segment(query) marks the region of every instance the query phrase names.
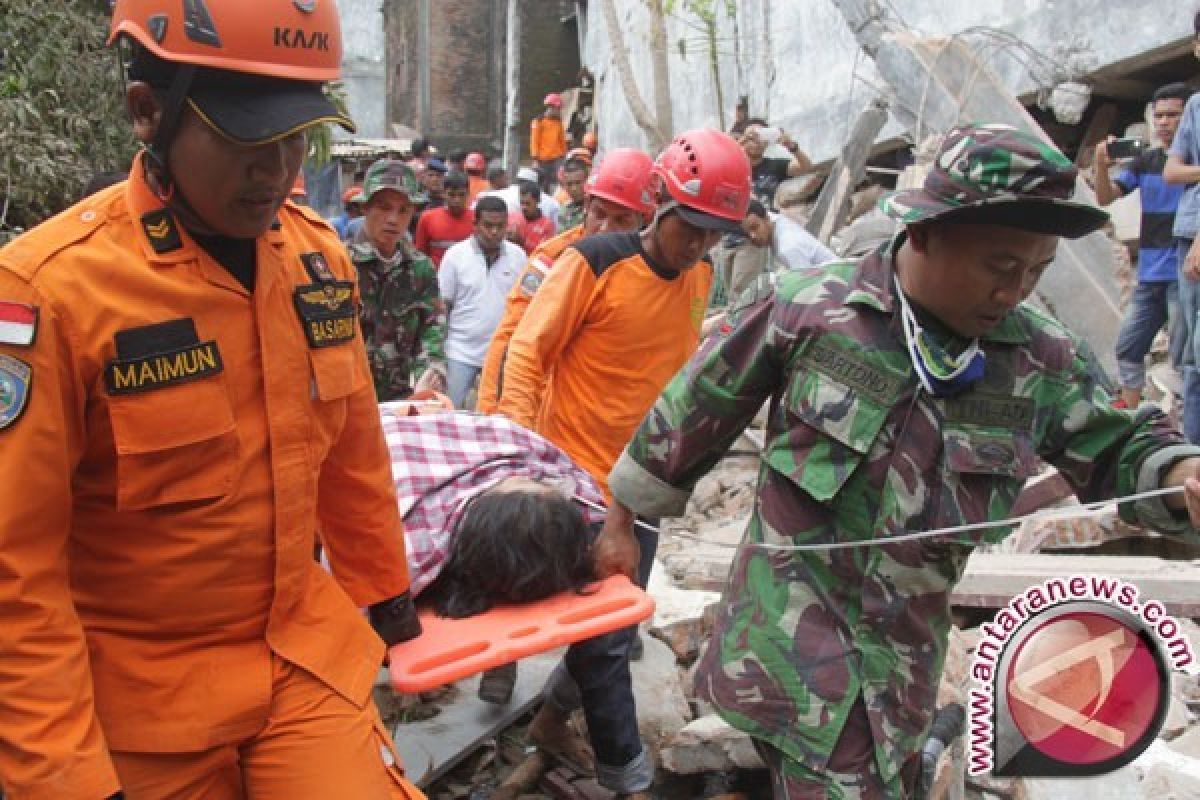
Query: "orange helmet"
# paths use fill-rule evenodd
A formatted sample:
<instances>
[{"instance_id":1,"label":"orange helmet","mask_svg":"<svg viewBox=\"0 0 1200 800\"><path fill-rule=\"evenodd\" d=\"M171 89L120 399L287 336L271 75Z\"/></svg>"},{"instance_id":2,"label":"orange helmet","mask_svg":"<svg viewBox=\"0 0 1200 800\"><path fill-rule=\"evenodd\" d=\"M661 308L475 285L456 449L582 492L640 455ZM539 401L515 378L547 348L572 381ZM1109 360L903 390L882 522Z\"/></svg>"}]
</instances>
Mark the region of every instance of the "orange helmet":
<instances>
[{"instance_id":1,"label":"orange helmet","mask_svg":"<svg viewBox=\"0 0 1200 800\"><path fill-rule=\"evenodd\" d=\"M306 184L303 172L297 173L296 179L288 195L293 198L307 196Z\"/></svg>"},{"instance_id":2,"label":"orange helmet","mask_svg":"<svg viewBox=\"0 0 1200 800\"><path fill-rule=\"evenodd\" d=\"M301 81L326 82L339 79L342 48L340 25L336 4L330 0L152 0L117 0L114 7L109 40L110 45L121 36L128 36L166 62Z\"/></svg>"},{"instance_id":3,"label":"orange helmet","mask_svg":"<svg viewBox=\"0 0 1200 800\"><path fill-rule=\"evenodd\" d=\"M320 122L335 122L353 132L354 124L325 97L320 84L339 79L342 46L338 13L333 0L260 0L251 4L242 0L116 0L108 43L126 41L134 43L127 76L132 80L143 81L164 91L162 114L150 154L166 173L165 155L185 105L229 139L246 145L277 141Z\"/></svg>"},{"instance_id":4,"label":"orange helmet","mask_svg":"<svg viewBox=\"0 0 1200 800\"><path fill-rule=\"evenodd\" d=\"M596 169L592 171L585 185L585 190L588 195L602 198L638 212L647 217L653 214L656 205L652 190L652 160L645 152L631 148L618 148L607 153Z\"/></svg>"},{"instance_id":5,"label":"orange helmet","mask_svg":"<svg viewBox=\"0 0 1200 800\"><path fill-rule=\"evenodd\" d=\"M362 185L353 185L343 191L341 198L343 206L348 206L355 202L355 198L362 192Z\"/></svg>"}]
</instances>

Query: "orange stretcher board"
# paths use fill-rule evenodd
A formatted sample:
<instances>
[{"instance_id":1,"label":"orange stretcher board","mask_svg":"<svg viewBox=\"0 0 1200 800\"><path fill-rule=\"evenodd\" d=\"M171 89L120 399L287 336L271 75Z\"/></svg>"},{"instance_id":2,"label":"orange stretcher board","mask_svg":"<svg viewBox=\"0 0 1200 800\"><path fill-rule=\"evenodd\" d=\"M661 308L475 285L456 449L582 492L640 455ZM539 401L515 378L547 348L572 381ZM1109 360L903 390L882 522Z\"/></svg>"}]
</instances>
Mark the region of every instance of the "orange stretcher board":
<instances>
[{"instance_id":1,"label":"orange stretcher board","mask_svg":"<svg viewBox=\"0 0 1200 800\"><path fill-rule=\"evenodd\" d=\"M612 576L590 587L596 591L588 594L564 593L533 603L498 607L479 615L461 619L442 618L427 609L419 612L423 631L417 638L393 646L389 652L391 686L398 692L412 693L429 690L503 664L641 622L653 614L654 602L646 593L623 576Z\"/></svg>"}]
</instances>

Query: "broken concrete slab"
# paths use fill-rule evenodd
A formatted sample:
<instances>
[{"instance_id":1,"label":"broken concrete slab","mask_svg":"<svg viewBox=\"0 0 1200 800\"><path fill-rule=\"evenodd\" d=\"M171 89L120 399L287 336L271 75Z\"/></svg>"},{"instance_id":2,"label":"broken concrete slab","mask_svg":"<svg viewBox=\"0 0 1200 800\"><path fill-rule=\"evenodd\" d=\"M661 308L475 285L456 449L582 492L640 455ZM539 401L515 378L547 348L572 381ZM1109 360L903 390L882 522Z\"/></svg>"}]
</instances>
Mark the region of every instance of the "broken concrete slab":
<instances>
[{"instance_id":1,"label":"broken concrete slab","mask_svg":"<svg viewBox=\"0 0 1200 800\"><path fill-rule=\"evenodd\" d=\"M922 37L881 15L874 0L833 0L862 49L873 58L881 76L893 90L890 107L895 118L920 142L928 132L943 132L964 121L977 120L1008 124L1050 141L1044 131L985 60L962 37ZM1094 233L1079 239L1062 242L1053 268L1048 269L1037 287L1036 295L1047 308L1092 347L1101 364L1110 372L1115 370L1115 340L1121 317L1112 275L1112 250L1104 233ZM1080 177L1074 198L1084 202L1095 202L1094 193Z\"/></svg>"},{"instance_id":2,"label":"broken concrete slab","mask_svg":"<svg viewBox=\"0 0 1200 800\"><path fill-rule=\"evenodd\" d=\"M1131 764L1118 772L1133 769L1142 779L1141 794L1137 796L1151 797L1157 800L1195 800L1200 797L1200 760L1181 754L1161 740L1156 740Z\"/></svg>"},{"instance_id":3,"label":"broken concrete slab","mask_svg":"<svg viewBox=\"0 0 1200 800\"><path fill-rule=\"evenodd\" d=\"M660 762L664 768L677 774L689 774L736 769L761 769L766 768L754 747L750 736L734 728L716 714L709 714L692 721L681 730L661 753Z\"/></svg>"},{"instance_id":4,"label":"broken concrete slab","mask_svg":"<svg viewBox=\"0 0 1200 800\"><path fill-rule=\"evenodd\" d=\"M713 615L710 611L721 600L717 592L677 589L661 564L652 572L647 591L654 598L656 605L655 613L648 627L649 634L667 644L675 654L677 660L685 666L694 661L712 629Z\"/></svg>"},{"instance_id":5,"label":"broken concrete slab","mask_svg":"<svg viewBox=\"0 0 1200 800\"><path fill-rule=\"evenodd\" d=\"M1030 800L1130 800L1143 796L1138 771L1132 764L1110 773L1092 777L1050 778L1024 778L1017 781L1017 796Z\"/></svg>"},{"instance_id":6,"label":"broken concrete slab","mask_svg":"<svg viewBox=\"0 0 1200 800\"><path fill-rule=\"evenodd\" d=\"M409 779L419 786L425 786L444 775L477 748L516 721L540 700L542 689L550 673L561 659L563 648L519 661L517 681L511 702L502 706L486 703L476 697L479 675L456 683L459 690L454 700L432 718L396 725L392 733Z\"/></svg>"},{"instance_id":7,"label":"broken concrete slab","mask_svg":"<svg viewBox=\"0 0 1200 800\"><path fill-rule=\"evenodd\" d=\"M951 600L954 605L988 608L999 608L1028 587L1072 575L1099 575L1122 579L1139 587L1141 597L1152 598L1163 604L1170 615L1190 617L1200 615L1200 566L1193 562L1170 561L1154 557L1124 556L989 553L976 550L969 558L963 577L953 590Z\"/></svg>"},{"instance_id":8,"label":"broken concrete slab","mask_svg":"<svg viewBox=\"0 0 1200 800\"><path fill-rule=\"evenodd\" d=\"M1166 740L1174 739L1186 732L1196 719L1185 703L1176 696L1171 696L1168 712L1159 733L1159 737Z\"/></svg>"},{"instance_id":9,"label":"broken concrete slab","mask_svg":"<svg viewBox=\"0 0 1200 800\"><path fill-rule=\"evenodd\" d=\"M682 685L681 674L672 651L666 644L652 637L644 637L644 653L642 659L631 663L632 682L637 709L639 728L644 743L654 756L690 721L692 715Z\"/></svg>"}]
</instances>

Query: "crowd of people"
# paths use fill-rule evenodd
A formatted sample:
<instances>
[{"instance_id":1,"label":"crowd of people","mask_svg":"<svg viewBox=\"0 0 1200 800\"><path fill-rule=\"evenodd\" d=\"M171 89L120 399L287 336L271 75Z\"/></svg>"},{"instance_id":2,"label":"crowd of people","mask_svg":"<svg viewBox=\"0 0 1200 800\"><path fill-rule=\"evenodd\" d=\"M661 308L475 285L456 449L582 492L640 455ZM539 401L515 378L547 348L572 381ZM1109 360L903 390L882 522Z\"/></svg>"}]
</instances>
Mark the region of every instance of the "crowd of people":
<instances>
[{"instance_id":1,"label":"crowd of people","mask_svg":"<svg viewBox=\"0 0 1200 800\"><path fill-rule=\"evenodd\" d=\"M474 152L441 160L428 142L415 141L410 158L378 160L344 197L346 214L329 222L291 200L313 124L354 125L321 90L339 77L338 46L263 50L254 34L301 22L328 44L341 37L335 4L276 3L271 15L242 2L116 1L110 38L125 49L126 102L141 150L122 179L0 249L0 725L0 784L12 799L417 798L370 698L387 647L421 635L416 595L451 617L542 597L620 572L645 588L654 560L660 518L680 515L693 489L765 405L768 419L756 503L696 676L697 693L755 741L779 798L913 798L951 624L949 596L973 547L1007 535L998 528L915 542L910 533L1005 518L1039 458L1056 466L1084 501L1170 489L1119 508L1126 519L1194 542L1200 518L1200 450L1136 393L1148 335L1171 309L1171 265L1180 268L1179 305L1195 309L1200 263L1200 102L1167 87L1152 102L1166 151L1140 157L1111 179L1098 149L1098 174L1110 196L1140 186L1148 199L1138 298L1122 340L1123 408L1115 405L1089 349L1058 322L1025 303L1061 242L1102 229L1109 215L1073 197L1079 170L1052 144L1006 126L978 124L950 130L922 186L885 195L879 208L896 223L894 237L862 258L841 259L775 208L776 189L812 165L787 132L747 117L736 134L689 129L658 151L565 149L560 96L547 95L527 166L514 177ZM532 742L624 798L649 799L656 768L639 734L630 667L640 644L634 627L573 643L550 678L528 734ZM516 674L511 666L485 674L480 694L505 703ZM1180 337L1187 404L1200 387L1193 340ZM409 417L404 404L443 393L459 411ZM707 331L704 318L722 283L729 295L727 317ZM1173 206L1173 243L1163 234L1172 181L1190 185ZM578 708L586 721L586 741L568 723Z\"/></svg>"}]
</instances>

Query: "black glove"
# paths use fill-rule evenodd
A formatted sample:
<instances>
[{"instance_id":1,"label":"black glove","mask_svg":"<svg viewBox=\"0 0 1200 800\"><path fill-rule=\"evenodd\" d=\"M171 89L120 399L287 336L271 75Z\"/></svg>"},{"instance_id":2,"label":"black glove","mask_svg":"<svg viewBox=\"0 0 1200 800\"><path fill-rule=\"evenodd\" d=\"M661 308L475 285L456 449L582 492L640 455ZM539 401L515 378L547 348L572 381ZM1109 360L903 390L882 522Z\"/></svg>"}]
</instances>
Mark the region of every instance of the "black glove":
<instances>
[{"instance_id":1,"label":"black glove","mask_svg":"<svg viewBox=\"0 0 1200 800\"><path fill-rule=\"evenodd\" d=\"M388 600L371 605L368 609L369 622L380 637L389 648L394 645L417 637L423 631L410 593L406 592Z\"/></svg>"}]
</instances>

